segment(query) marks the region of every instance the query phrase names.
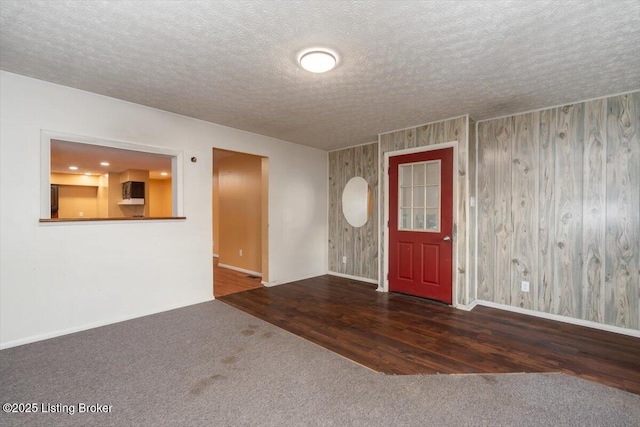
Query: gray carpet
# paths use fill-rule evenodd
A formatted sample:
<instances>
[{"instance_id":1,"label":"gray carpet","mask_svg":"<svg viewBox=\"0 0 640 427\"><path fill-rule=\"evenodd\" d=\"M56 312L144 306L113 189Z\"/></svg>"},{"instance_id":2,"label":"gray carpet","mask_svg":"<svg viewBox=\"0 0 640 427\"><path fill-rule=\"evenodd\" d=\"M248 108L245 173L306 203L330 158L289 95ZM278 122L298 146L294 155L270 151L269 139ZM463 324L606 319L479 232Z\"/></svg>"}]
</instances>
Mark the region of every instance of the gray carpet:
<instances>
[{"instance_id":1,"label":"gray carpet","mask_svg":"<svg viewBox=\"0 0 640 427\"><path fill-rule=\"evenodd\" d=\"M0 414L0 425L89 426L438 426L640 426L640 396L561 374L390 376L376 373L278 328L219 302L214 301L10 349L0 351L0 402L35 402L40 411L43 404L61 404L74 409L74 413ZM111 412L98 414L79 413L79 403L111 405Z\"/></svg>"}]
</instances>

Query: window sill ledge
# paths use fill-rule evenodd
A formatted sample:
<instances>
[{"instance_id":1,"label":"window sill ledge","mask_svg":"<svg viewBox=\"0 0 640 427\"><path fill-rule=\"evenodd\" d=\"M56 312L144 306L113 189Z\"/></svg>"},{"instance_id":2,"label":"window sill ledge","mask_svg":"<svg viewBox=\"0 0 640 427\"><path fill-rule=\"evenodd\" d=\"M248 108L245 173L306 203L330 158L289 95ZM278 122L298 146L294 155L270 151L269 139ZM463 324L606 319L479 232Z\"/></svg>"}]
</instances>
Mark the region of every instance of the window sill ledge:
<instances>
[{"instance_id":1,"label":"window sill ledge","mask_svg":"<svg viewBox=\"0 0 640 427\"><path fill-rule=\"evenodd\" d=\"M186 217L175 217L127 217L105 218L62 218L40 219L39 220L40 223L55 223L78 222L93 222L116 221L145 221L168 220L186 220Z\"/></svg>"}]
</instances>

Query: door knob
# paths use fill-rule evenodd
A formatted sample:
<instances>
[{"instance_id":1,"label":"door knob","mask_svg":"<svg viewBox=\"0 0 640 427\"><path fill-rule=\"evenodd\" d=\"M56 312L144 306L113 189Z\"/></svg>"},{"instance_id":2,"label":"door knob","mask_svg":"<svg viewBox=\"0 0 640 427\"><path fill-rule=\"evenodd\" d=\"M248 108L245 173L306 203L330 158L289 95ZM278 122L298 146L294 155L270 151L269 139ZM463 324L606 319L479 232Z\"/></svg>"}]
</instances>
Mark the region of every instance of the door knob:
<instances>
[{"instance_id":1,"label":"door knob","mask_svg":"<svg viewBox=\"0 0 640 427\"><path fill-rule=\"evenodd\" d=\"M451 239L451 237L450 236L446 236L442 239L445 241L450 241Z\"/></svg>"}]
</instances>

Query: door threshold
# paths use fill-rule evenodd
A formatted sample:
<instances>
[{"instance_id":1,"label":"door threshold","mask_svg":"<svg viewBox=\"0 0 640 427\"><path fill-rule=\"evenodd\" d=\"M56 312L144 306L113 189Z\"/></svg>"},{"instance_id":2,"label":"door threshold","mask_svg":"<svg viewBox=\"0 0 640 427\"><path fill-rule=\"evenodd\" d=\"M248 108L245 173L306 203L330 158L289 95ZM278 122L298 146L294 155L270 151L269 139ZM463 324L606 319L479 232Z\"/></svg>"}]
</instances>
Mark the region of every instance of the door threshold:
<instances>
[{"instance_id":1,"label":"door threshold","mask_svg":"<svg viewBox=\"0 0 640 427\"><path fill-rule=\"evenodd\" d=\"M393 294L410 298L433 304L435 305L448 307L452 307L452 304L450 304L440 301L414 295L400 292L396 291L389 291L390 294Z\"/></svg>"}]
</instances>

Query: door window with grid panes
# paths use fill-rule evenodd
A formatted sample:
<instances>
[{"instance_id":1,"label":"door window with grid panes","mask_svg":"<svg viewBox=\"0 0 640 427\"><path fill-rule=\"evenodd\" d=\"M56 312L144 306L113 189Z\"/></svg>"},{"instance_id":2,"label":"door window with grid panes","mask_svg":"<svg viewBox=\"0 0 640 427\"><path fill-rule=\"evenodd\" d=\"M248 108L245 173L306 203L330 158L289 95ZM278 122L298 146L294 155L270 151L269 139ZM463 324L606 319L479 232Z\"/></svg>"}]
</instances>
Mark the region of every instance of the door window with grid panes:
<instances>
[{"instance_id":1,"label":"door window with grid panes","mask_svg":"<svg viewBox=\"0 0 640 427\"><path fill-rule=\"evenodd\" d=\"M399 166L399 187L399 219L398 230L409 231L440 232L440 206L441 202L440 185L441 160L432 161L403 164Z\"/></svg>"}]
</instances>

